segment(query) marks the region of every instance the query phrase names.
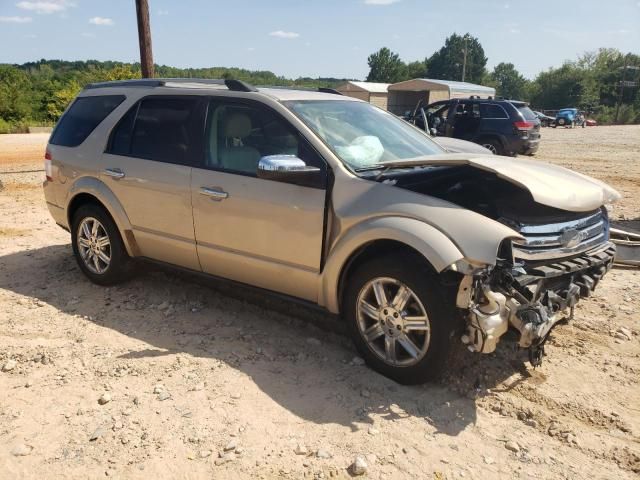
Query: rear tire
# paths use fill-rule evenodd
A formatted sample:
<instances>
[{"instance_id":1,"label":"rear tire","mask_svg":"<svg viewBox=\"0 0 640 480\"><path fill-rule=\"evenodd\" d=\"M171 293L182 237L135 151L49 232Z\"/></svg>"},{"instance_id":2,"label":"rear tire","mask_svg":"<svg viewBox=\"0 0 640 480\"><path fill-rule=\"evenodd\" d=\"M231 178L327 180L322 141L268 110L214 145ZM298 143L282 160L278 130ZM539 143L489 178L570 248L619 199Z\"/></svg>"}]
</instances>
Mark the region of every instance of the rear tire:
<instances>
[{"instance_id":1,"label":"rear tire","mask_svg":"<svg viewBox=\"0 0 640 480\"><path fill-rule=\"evenodd\" d=\"M505 155L504 149L501 142L494 138L484 138L486 139L481 139L479 143L484 147L490 150L495 155Z\"/></svg>"},{"instance_id":2,"label":"rear tire","mask_svg":"<svg viewBox=\"0 0 640 480\"><path fill-rule=\"evenodd\" d=\"M97 284L107 286L119 283L126 279L130 273L131 259L127 253L118 229L108 212L101 206L94 204L81 205L73 215L71 232L72 238L72 247L77 263L84 274L93 282Z\"/></svg>"},{"instance_id":3,"label":"rear tire","mask_svg":"<svg viewBox=\"0 0 640 480\"><path fill-rule=\"evenodd\" d=\"M361 355L372 369L402 384L419 384L436 378L441 375L451 348L451 338L456 326L457 314L454 307L454 299L449 297L439 282L436 274L418 254L400 253L371 260L359 266L348 278L343 304L343 315L347 322L355 345Z\"/></svg>"}]
</instances>

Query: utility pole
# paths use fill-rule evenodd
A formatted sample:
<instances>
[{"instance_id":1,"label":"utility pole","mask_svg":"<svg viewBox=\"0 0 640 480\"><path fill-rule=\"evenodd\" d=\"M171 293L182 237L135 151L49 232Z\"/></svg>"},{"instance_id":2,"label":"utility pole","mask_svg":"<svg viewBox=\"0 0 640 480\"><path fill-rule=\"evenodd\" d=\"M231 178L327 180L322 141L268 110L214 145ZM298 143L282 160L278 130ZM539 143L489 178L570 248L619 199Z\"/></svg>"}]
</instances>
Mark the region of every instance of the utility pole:
<instances>
[{"instance_id":1,"label":"utility pole","mask_svg":"<svg viewBox=\"0 0 640 480\"><path fill-rule=\"evenodd\" d=\"M152 47L148 4L148 0L136 0L136 9L138 29L140 56L142 75L143 78L150 78L154 77L154 65L152 51Z\"/></svg>"},{"instance_id":2,"label":"utility pole","mask_svg":"<svg viewBox=\"0 0 640 480\"><path fill-rule=\"evenodd\" d=\"M620 85L619 96L616 108L615 124L619 123L619 112L624 98L624 90L627 86L631 88L637 87L640 83L636 80L633 79L636 78L635 72L634 74L632 74L632 80L628 81L625 79L627 78L626 74L628 70L636 72L640 71L640 66L628 65L628 56L625 56L625 63L624 67L619 68L623 69L622 78L619 85Z\"/></svg>"},{"instance_id":3,"label":"utility pole","mask_svg":"<svg viewBox=\"0 0 640 480\"><path fill-rule=\"evenodd\" d=\"M468 51L467 44L468 38L466 34L464 37L463 63L462 74L462 82L464 82L465 81L466 71L467 55Z\"/></svg>"},{"instance_id":4,"label":"utility pole","mask_svg":"<svg viewBox=\"0 0 640 480\"><path fill-rule=\"evenodd\" d=\"M616 109L615 123L617 124L619 120L619 112L621 104L623 99L625 82L626 77L626 73L628 65L627 57L625 54L625 61L623 69L622 77L622 81L620 83L620 90L619 97Z\"/></svg>"}]
</instances>

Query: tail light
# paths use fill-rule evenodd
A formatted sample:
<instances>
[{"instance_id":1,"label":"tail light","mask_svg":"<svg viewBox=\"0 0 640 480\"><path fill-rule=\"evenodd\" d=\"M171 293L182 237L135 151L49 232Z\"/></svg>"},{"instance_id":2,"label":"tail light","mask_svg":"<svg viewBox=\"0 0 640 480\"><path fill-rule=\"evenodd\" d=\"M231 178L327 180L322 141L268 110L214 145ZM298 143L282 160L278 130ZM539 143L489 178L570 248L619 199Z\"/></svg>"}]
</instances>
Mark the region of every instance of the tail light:
<instances>
[{"instance_id":1,"label":"tail light","mask_svg":"<svg viewBox=\"0 0 640 480\"><path fill-rule=\"evenodd\" d=\"M51 181L53 180L52 175L52 157L50 152L46 150L45 156L44 167L46 179L47 181Z\"/></svg>"},{"instance_id":2,"label":"tail light","mask_svg":"<svg viewBox=\"0 0 640 480\"><path fill-rule=\"evenodd\" d=\"M515 129L519 131L524 131L532 129L534 127L534 123L533 122L521 121L517 121L513 123Z\"/></svg>"}]
</instances>

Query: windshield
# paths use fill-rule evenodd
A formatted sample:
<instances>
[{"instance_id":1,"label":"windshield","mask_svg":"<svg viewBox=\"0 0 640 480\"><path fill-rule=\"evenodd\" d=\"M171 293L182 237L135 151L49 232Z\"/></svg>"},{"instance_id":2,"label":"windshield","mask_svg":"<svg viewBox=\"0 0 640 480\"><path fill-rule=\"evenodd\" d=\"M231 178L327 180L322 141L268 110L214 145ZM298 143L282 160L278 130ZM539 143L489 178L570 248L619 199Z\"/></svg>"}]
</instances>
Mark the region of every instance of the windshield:
<instances>
[{"instance_id":1,"label":"windshield","mask_svg":"<svg viewBox=\"0 0 640 480\"><path fill-rule=\"evenodd\" d=\"M399 118L367 103L353 101L329 100L327 101L289 101L284 104L292 111L312 130L321 138L342 161L354 170L370 168L384 162L411 159L427 155L447 153L426 135Z\"/></svg>"}]
</instances>

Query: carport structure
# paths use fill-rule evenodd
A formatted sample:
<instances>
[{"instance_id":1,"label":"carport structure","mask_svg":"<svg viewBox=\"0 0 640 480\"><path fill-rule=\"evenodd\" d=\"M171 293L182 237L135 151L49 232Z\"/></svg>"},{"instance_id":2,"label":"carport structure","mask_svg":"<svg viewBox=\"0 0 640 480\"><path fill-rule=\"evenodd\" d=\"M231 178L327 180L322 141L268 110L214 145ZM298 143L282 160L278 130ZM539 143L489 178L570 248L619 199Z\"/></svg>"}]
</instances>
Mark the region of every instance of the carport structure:
<instances>
[{"instance_id":1,"label":"carport structure","mask_svg":"<svg viewBox=\"0 0 640 480\"><path fill-rule=\"evenodd\" d=\"M495 96L495 88L464 82L447 80L429 79L413 79L393 84L388 87L388 110L393 113L399 115L403 115L408 111L412 111L420 100L424 100L428 103L455 98L467 98L471 96L477 96L481 98L487 98Z\"/></svg>"},{"instance_id":2,"label":"carport structure","mask_svg":"<svg viewBox=\"0 0 640 480\"><path fill-rule=\"evenodd\" d=\"M336 88L336 90L344 95L363 100L386 110L387 106L388 91L389 83L381 83L357 81L348 81Z\"/></svg>"}]
</instances>

